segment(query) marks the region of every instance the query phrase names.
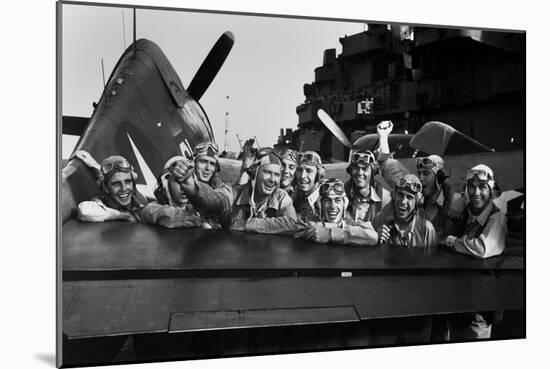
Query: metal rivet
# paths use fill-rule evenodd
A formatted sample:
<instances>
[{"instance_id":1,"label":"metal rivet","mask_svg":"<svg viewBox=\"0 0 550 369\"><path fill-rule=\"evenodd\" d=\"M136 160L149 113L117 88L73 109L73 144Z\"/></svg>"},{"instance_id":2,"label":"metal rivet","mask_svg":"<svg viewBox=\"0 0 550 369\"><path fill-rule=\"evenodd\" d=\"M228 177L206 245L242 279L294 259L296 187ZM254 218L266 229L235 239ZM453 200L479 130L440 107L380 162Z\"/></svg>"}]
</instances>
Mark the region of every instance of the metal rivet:
<instances>
[{"instance_id":1,"label":"metal rivet","mask_svg":"<svg viewBox=\"0 0 550 369\"><path fill-rule=\"evenodd\" d=\"M117 83L117 84L121 85L124 81L124 79L120 77L119 78L118 77L116 81Z\"/></svg>"},{"instance_id":2,"label":"metal rivet","mask_svg":"<svg viewBox=\"0 0 550 369\"><path fill-rule=\"evenodd\" d=\"M112 90L111 93L112 96L115 96L117 94L116 90Z\"/></svg>"},{"instance_id":3,"label":"metal rivet","mask_svg":"<svg viewBox=\"0 0 550 369\"><path fill-rule=\"evenodd\" d=\"M157 124L158 127L161 127L162 125L161 121L160 123L159 121Z\"/></svg>"}]
</instances>

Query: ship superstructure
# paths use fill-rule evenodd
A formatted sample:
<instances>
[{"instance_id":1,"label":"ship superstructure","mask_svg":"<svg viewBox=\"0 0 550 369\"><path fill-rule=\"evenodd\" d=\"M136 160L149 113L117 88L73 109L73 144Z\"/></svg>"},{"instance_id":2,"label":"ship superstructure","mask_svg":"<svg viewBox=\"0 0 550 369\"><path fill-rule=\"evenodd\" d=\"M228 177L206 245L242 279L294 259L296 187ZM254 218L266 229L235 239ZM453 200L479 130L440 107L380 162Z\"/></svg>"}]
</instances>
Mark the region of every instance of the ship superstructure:
<instances>
[{"instance_id":1,"label":"ship superstructure","mask_svg":"<svg viewBox=\"0 0 550 369\"><path fill-rule=\"evenodd\" d=\"M346 160L349 151L325 129L316 114L318 109L325 109L352 141L368 133L375 133L376 124L383 120L393 120L396 132L414 133L426 122L432 120L444 122L499 151L516 148L523 145L525 124L525 33L376 24L369 24L367 31L339 38L343 50L338 56L335 48L323 52L323 64L315 69L315 82L304 84L304 102L297 107L298 125L296 130L287 130L279 138L278 145L291 145L297 149L318 151L324 159Z\"/></svg>"}]
</instances>

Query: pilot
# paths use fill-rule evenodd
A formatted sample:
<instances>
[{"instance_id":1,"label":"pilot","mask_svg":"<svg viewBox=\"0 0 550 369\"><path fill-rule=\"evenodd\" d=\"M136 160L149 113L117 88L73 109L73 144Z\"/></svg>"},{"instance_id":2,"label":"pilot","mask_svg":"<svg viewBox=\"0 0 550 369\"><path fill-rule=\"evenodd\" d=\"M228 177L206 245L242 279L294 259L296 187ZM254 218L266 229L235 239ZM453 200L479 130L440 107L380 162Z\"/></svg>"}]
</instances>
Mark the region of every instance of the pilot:
<instances>
[{"instance_id":1,"label":"pilot","mask_svg":"<svg viewBox=\"0 0 550 369\"><path fill-rule=\"evenodd\" d=\"M219 188L215 189L197 180L191 174L192 167L184 163L177 163L174 172L189 198L196 208L205 209L207 215L220 219L221 227L242 231L276 234L293 234L297 228L295 211L291 199L286 192L279 188L281 173L281 161L274 149L267 148L258 150L254 163L250 169L250 180L245 184L225 185Z\"/></svg>"},{"instance_id":2,"label":"pilot","mask_svg":"<svg viewBox=\"0 0 550 369\"><path fill-rule=\"evenodd\" d=\"M199 226L203 228L214 229L220 229L219 221L211 217L205 216L205 211L201 209L195 209L187 197L180 184L173 175L174 168L178 162L188 162L187 159L181 156L177 156L168 160L164 167L164 172L157 178L157 187L155 191L155 196L159 202L150 203L144 210L142 216L147 223L156 224L170 228L186 228ZM197 180L209 185L213 188L220 188L223 184L218 174L220 170L218 155L219 151L217 144L210 142L204 142L196 145L193 152L194 164L194 175ZM201 219L200 223L197 219Z\"/></svg>"},{"instance_id":3,"label":"pilot","mask_svg":"<svg viewBox=\"0 0 550 369\"><path fill-rule=\"evenodd\" d=\"M395 185L391 203L385 206L375 217L373 224L378 231L379 242L385 244L399 245L406 247L424 247L430 249L436 245L436 237L435 230L431 222L425 217L424 212L421 207L422 195L422 185L419 179L413 174L407 174L399 179Z\"/></svg>"},{"instance_id":4,"label":"pilot","mask_svg":"<svg viewBox=\"0 0 550 369\"><path fill-rule=\"evenodd\" d=\"M194 209L178 181L176 181L173 175L173 169L177 163L187 161L183 156L175 156L168 160L164 166L164 170L157 179L157 187L154 192L157 201L151 202L143 209L142 213L143 221L150 224L156 224L168 228L185 228L200 227L202 223L201 217L198 212Z\"/></svg>"},{"instance_id":5,"label":"pilot","mask_svg":"<svg viewBox=\"0 0 550 369\"><path fill-rule=\"evenodd\" d=\"M320 156L315 151L306 151L298 155L298 164L295 175L296 179L296 189L292 197L294 206L300 220L305 222L312 221L320 221L320 206L318 201L319 195L319 186L325 176L325 170L322 164Z\"/></svg>"},{"instance_id":6,"label":"pilot","mask_svg":"<svg viewBox=\"0 0 550 369\"><path fill-rule=\"evenodd\" d=\"M507 222L506 217L493 202L500 192L495 182L492 169L483 164L472 167L466 174L465 200L468 205L445 240L445 245L456 252L479 258L486 258L502 254L505 248L505 241L507 233Z\"/></svg>"},{"instance_id":7,"label":"pilot","mask_svg":"<svg viewBox=\"0 0 550 369\"><path fill-rule=\"evenodd\" d=\"M295 150L288 148L283 148L278 150L278 153L281 158L282 168L281 179L280 184L280 188L285 191L291 196L292 196L295 190L295 174L297 167L297 154L298 154Z\"/></svg>"},{"instance_id":8,"label":"pilot","mask_svg":"<svg viewBox=\"0 0 550 369\"><path fill-rule=\"evenodd\" d=\"M351 199L348 209L352 219L355 221L372 221L376 213L380 211L389 201L390 196L388 191L384 189L381 185L374 180L374 176L378 173L379 168L374 154L368 150L358 150L351 155L349 164L346 170L351 177L345 184L346 193L349 199Z\"/></svg>"},{"instance_id":9,"label":"pilot","mask_svg":"<svg viewBox=\"0 0 550 369\"><path fill-rule=\"evenodd\" d=\"M417 174L422 184L424 200L422 206L425 211L425 215L435 228L438 239L443 239L457 216L465 208L462 201L453 199L453 192L450 186L446 181L448 176L444 168L444 161L439 155L430 155L430 156L416 159L416 164ZM390 186L394 186L396 180L409 172L399 161L392 158L390 153L389 146L388 137L394 127L391 121L383 121L377 127L377 132L379 136L380 148L380 152L378 158L383 178Z\"/></svg>"},{"instance_id":10,"label":"pilot","mask_svg":"<svg viewBox=\"0 0 550 369\"><path fill-rule=\"evenodd\" d=\"M424 200L423 207L427 218L433 224L439 239L442 239L452 224L453 220L449 215L453 201L453 192L450 185L445 181L449 177L446 173L444 167L444 161L439 155L430 155L430 156L416 159L416 167L418 176L422 184L422 191ZM454 208L458 202L455 202Z\"/></svg>"},{"instance_id":11,"label":"pilot","mask_svg":"<svg viewBox=\"0 0 550 369\"><path fill-rule=\"evenodd\" d=\"M125 157L115 155L107 158L101 163L98 177L97 184L101 192L99 196L89 201L81 202L78 206L78 218L83 221L88 222L100 222L114 220L121 220L133 222L141 222L141 213L147 202L146 198L139 192L137 191L135 181L138 175Z\"/></svg>"},{"instance_id":12,"label":"pilot","mask_svg":"<svg viewBox=\"0 0 550 369\"><path fill-rule=\"evenodd\" d=\"M505 242L507 234L507 222L506 217L493 202L494 198L498 197L499 190L494 178L493 170L484 164L480 164L470 169L466 176L466 188L465 195L467 206L463 213L445 240L445 246L456 252L478 258L486 258L502 254L505 250ZM499 312L485 312L461 315L451 323L451 339L483 339L491 337L492 325Z\"/></svg>"},{"instance_id":13,"label":"pilot","mask_svg":"<svg viewBox=\"0 0 550 369\"><path fill-rule=\"evenodd\" d=\"M378 242L378 235L370 222L356 222L349 218L346 210L348 207L348 199L345 190L345 186L343 182L335 178L330 178L322 183L319 189L319 200L321 212L321 222L309 222L309 227L296 233L294 237L299 237L321 243L331 242L336 243L360 245L376 245Z\"/></svg>"},{"instance_id":14,"label":"pilot","mask_svg":"<svg viewBox=\"0 0 550 369\"><path fill-rule=\"evenodd\" d=\"M198 181L209 184L213 188L218 188L223 186L223 183L219 177L220 168L219 159L219 148L217 144L213 142L204 142L196 145L193 152L194 164L194 173Z\"/></svg>"}]
</instances>

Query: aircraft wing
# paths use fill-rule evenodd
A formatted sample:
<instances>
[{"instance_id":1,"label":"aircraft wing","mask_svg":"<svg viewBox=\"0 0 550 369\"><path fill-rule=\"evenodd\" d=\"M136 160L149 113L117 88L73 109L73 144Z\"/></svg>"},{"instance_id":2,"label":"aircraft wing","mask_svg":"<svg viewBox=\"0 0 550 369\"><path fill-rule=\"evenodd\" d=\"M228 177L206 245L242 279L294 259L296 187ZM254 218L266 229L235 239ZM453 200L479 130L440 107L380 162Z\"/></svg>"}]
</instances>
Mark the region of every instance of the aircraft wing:
<instances>
[{"instance_id":1,"label":"aircraft wing","mask_svg":"<svg viewBox=\"0 0 550 369\"><path fill-rule=\"evenodd\" d=\"M431 154L442 156L463 154L485 152L493 151L488 147L452 127L444 123L435 121L431 121L424 124L420 129L410 140L409 144L411 148Z\"/></svg>"},{"instance_id":2,"label":"aircraft wing","mask_svg":"<svg viewBox=\"0 0 550 369\"><path fill-rule=\"evenodd\" d=\"M444 156L446 167L450 176L448 180L455 191L462 192L464 186L467 170L478 164L485 164L492 168L495 174L496 180L502 191L516 190L523 191L525 187L524 172L524 153L521 149L516 151L494 152L487 152L471 154L455 155ZM349 176L346 171L347 163L330 163L325 165L327 176L330 177L334 176L344 181L348 180ZM416 173L415 158L402 158L397 160L399 160L409 172ZM380 176L377 177L379 181L388 188L386 184Z\"/></svg>"},{"instance_id":3,"label":"aircraft wing","mask_svg":"<svg viewBox=\"0 0 550 369\"><path fill-rule=\"evenodd\" d=\"M455 191L463 192L466 174L469 169L478 164L485 164L492 168L495 174L496 180L502 191L515 190L522 190L525 188L523 163L524 159L524 152L520 150L515 151L495 152L487 152L471 154L453 155L444 156L445 164L447 170L450 177L448 180ZM398 160L412 173L416 173L416 159L412 158L404 158Z\"/></svg>"},{"instance_id":4,"label":"aircraft wing","mask_svg":"<svg viewBox=\"0 0 550 369\"><path fill-rule=\"evenodd\" d=\"M478 164L485 164L493 169L497 183L503 191L512 190L521 190L525 189L524 171L524 150L518 150L516 151L494 152L460 155L452 155L445 157L446 164L450 168L451 174L450 182L454 186L463 186L467 170Z\"/></svg>"},{"instance_id":5,"label":"aircraft wing","mask_svg":"<svg viewBox=\"0 0 550 369\"><path fill-rule=\"evenodd\" d=\"M114 337L159 337L176 342L174 358L198 353L193 347L181 343L191 339L208 343L207 355L219 356L229 352L212 343L233 334L234 353L264 352L279 345L280 329L296 330L296 339L287 337L281 351L301 349L308 350L327 347L327 339L338 347L368 346L381 334L366 328L376 326L384 332L412 318L452 313L495 310L522 311L524 307L523 248L518 248L504 256L480 260L442 250L427 252L419 248L355 247L330 244L320 245L291 237L196 229L172 230L139 224L116 222L92 224L71 220L63 226L63 328L66 339L63 350L93 350L98 342ZM258 348L251 347L249 334L261 334L264 341ZM311 340L303 341L304 334L311 335ZM388 319L398 319L388 326Z\"/></svg>"}]
</instances>

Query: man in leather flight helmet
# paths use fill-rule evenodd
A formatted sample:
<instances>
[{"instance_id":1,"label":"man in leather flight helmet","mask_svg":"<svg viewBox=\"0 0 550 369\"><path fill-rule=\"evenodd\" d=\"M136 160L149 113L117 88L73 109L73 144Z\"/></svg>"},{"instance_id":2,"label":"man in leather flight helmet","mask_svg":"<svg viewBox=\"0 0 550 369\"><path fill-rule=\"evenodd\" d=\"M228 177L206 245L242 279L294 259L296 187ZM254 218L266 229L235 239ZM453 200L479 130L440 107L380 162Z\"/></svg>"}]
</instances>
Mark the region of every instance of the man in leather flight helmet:
<instances>
[{"instance_id":1,"label":"man in leather flight helmet","mask_svg":"<svg viewBox=\"0 0 550 369\"><path fill-rule=\"evenodd\" d=\"M147 203L146 198L137 190L135 182L137 178L137 174L127 159L121 156L115 155L106 158L101 164L98 179L96 183L100 191L100 195L92 200L81 202L78 206L78 218L83 221L88 222L100 222L114 220L123 220L133 222L141 222L141 212Z\"/></svg>"}]
</instances>

